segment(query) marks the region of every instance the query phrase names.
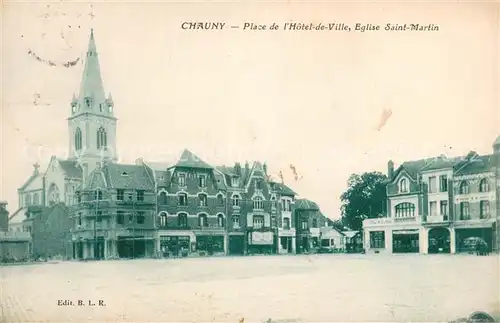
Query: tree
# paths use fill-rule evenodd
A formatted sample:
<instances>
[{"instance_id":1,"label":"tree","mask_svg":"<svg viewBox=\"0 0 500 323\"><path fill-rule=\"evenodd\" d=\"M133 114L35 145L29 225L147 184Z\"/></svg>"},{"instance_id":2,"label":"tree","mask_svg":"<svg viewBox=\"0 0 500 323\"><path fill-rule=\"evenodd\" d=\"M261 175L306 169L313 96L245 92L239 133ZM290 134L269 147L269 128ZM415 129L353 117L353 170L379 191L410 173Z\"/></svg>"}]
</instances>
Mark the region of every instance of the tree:
<instances>
[{"instance_id":1,"label":"tree","mask_svg":"<svg viewBox=\"0 0 500 323\"><path fill-rule=\"evenodd\" d=\"M341 232L345 230L344 226L342 222L342 219L335 219L337 220L332 220L330 224L333 228Z\"/></svg>"},{"instance_id":2,"label":"tree","mask_svg":"<svg viewBox=\"0 0 500 323\"><path fill-rule=\"evenodd\" d=\"M352 174L348 181L348 188L341 196L342 207L341 205L342 224L352 230L362 230L362 221L367 218L375 218L383 216L386 211L386 185L387 177L383 174L379 172L369 172L361 174Z\"/></svg>"}]
</instances>

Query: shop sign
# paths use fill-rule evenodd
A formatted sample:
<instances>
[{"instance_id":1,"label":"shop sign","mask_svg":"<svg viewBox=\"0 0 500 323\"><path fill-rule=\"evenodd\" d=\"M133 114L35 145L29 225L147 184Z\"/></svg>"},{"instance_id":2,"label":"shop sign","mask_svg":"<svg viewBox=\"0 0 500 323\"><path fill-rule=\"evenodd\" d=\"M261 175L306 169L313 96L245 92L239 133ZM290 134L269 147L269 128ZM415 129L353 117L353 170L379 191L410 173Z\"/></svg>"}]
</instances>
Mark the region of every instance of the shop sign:
<instances>
[{"instance_id":1,"label":"shop sign","mask_svg":"<svg viewBox=\"0 0 500 323\"><path fill-rule=\"evenodd\" d=\"M255 245L268 245L273 244L274 239L273 238L273 232L260 232L254 231L253 233L252 231L252 236L251 243Z\"/></svg>"}]
</instances>

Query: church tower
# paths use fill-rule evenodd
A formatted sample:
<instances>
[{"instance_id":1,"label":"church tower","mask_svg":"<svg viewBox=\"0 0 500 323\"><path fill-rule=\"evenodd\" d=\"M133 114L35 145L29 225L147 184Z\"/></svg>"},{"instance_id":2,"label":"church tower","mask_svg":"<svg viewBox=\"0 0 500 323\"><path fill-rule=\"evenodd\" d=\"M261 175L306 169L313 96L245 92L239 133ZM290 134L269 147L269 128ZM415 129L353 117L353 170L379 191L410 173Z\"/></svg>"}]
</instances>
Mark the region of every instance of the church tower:
<instances>
[{"instance_id":1,"label":"church tower","mask_svg":"<svg viewBox=\"0 0 500 323\"><path fill-rule=\"evenodd\" d=\"M109 161L114 162L117 160L116 153L116 130L117 120L114 116L112 95L110 94L106 97L100 71L99 61L93 31L91 28L90 38L85 59L85 63L78 96L73 95L71 103L71 111L68 119L69 133L69 159L76 160L82 168L84 179L96 168L100 166L103 161Z\"/></svg>"}]
</instances>

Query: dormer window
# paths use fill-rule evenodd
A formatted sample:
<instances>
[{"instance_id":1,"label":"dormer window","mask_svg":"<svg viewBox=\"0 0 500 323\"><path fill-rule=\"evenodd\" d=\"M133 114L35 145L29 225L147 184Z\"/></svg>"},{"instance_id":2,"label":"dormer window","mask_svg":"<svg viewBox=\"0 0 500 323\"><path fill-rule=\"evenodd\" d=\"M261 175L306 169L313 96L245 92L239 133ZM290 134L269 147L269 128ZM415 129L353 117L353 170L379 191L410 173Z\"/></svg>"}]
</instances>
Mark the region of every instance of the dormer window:
<instances>
[{"instance_id":1,"label":"dormer window","mask_svg":"<svg viewBox=\"0 0 500 323\"><path fill-rule=\"evenodd\" d=\"M122 171L121 176L125 176L123 177L128 176L128 173L124 172L123 172Z\"/></svg>"},{"instance_id":2,"label":"dormer window","mask_svg":"<svg viewBox=\"0 0 500 323\"><path fill-rule=\"evenodd\" d=\"M198 186L201 188L205 188L206 186L206 176L204 175L199 175L198 178Z\"/></svg>"},{"instance_id":3,"label":"dormer window","mask_svg":"<svg viewBox=\"0 0 500 323\"><path fill-rule=\"evenodd\" d=\"M234 187L238 187L239 185L239 178L237 177L232 177L232 186Z\"/></svg>"},{"instance_id":4,"label":"dormer window","mask_svg":"<svg viewBox=\"0 0 500 323\"><path fill-rule=\"evenodd\" d=\"M399 185L399 192L402 193L407 193L408 191L408 180L405 178L404 178L400 180Z\"/></svg>"},{"instance_id":5,"label":"dormer window","mask_svg":"<svg viewBox=\"0 0 500 323\"><path fill-rule=\"evenodd\" d=\"M89 97L87 97L84 99L85 103L85 104L87 108L91 108L92 104L92 99Z\"/></svg>"}]
</instances>

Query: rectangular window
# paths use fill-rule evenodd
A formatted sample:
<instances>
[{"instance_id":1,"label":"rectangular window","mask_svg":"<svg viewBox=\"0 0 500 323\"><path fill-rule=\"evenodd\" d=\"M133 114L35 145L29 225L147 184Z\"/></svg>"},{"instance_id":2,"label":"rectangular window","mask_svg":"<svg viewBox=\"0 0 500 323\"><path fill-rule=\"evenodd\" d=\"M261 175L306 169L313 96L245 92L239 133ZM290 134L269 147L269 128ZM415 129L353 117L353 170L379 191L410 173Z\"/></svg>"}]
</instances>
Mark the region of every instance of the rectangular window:
<instances>
[{"instance_id":1,"label":"rectangular window","mask_svg":"<svg viewBox=\"0 0 500 323\"><path fill-rule=\"evenodd\" d=\"M437 214L437 202L433 201L431 202L430 203L430 216L436 216Z\"/></svg>"},{"instance_id":2,"label":"rectangular window","mask_svg":"<svg viewBox=\"0 0 500 323\"><path fill-rule=\"evenodd\" d=\"M288 218L284 218L283 221L283 229L289 230L290 228L290 219Z\"/></svg>"},{"instance_id":3,"label":"rectangular window","mask_svg":"<svg viewBox=\"0 0 500 323\"><path fill-rule=\"evenodd\" d=\"M206 176L204 175L199 175L198 180L198 186L202 188L206 187Z\"/></svg>"},{"instance_id":4,"label":"rectangular window","mask_svg":"<svg viewBox=\"0 0 500 323\"><path fill-rule=\"evenodd\" d=\"M436 193L437 190L436 189L437 182L436 181L436 177L434 176L430 177L429 178L429 193Z\"/></svg>"},{"instance_id":5,"label":"rectangular window","mask_svg":"<svg viewBox=\"0 0 500 323\"><path fill-rule=\"evenodd\" d=\"M469 207L469 203L467 202L463 202L461 203L460 204L460 212L461 220L469 220L470 218Z\"/></svg>"},{"instance_id":6,"label":"rectangular window","mask_svg":"<svg viewBox=\"0 0 500 323\"><path fill-rule=\"evenodd\" d=\"M489 201L480 201L480 217L481 219L485 219L490 217L490 205Z\"/></svg>"},{"instance_id":7,"label":"rectangular window","mask_svg":"<svg viewBox=\"0 0 500 323\"><path fill-rule=\"evenodd\" d=\"M440 201L440 214L443 216L448 216L448 201L444 200L442 201Z\"/></svg>"},{"instance_id":8,"label":"rectangular window","mask_svg":"<svg viewBox=\"0 0 500 323\"><path fill-rule=\"evenodd\" d=\"M238 228L240 227L240 223L239 219L240 221L239 217L235 216L232 218L233 228Z\"/></svg>"},{"instance_id":9,"label":"rectangular window","mask_svg":"<svg viewBox=\"0 0 500 323\"><path fill-rule=\"evenodd\" d=\"M274 216L271 216L271 225L272 227L276 227L277 223L276 222L276 216L272 215Z\"/></svg>"},{"instance_id":10,"label":"rectangular window","mask_svg":"<svg viewBox=\"0 0 500 323\"><path fill-rule=\"evenodd\" d=\"M124 224L124 212L122 211L117 211L117 220L116 218L117 224Z\"/></svg>"},{"instance_id":11,"label":"rectangular window","mask_svg":"<svg viewBox=\"0 0 500 323\"><path fill-rule=\"evenodd\" d=\"M179 205L182 206L187 206L187 195L183 193L182 193L178 195L179 201Z\"/></svg>"},{"instance_id":12,"label":"rectangular window","mask_svg":"<svg viewBox=\"0 0 500 323\"><path fill-rule=\"evenodd\" d=\"M253 219L253 227L257 229L262 228L264 225L264 218L261 216L254 216Z\"/></svg>"},{"instance_id":13,"label":"rectangular window","mask_svg":"<svg viewBox=\"0 0 500 323\"><path fill-rule=\"evenodd\" d=\"M144 224L145 222L145 216L144 214L146 213L142 212L138 212L137 219L137 223L140 224Z\"/></svg>"},{"instance_id":14,"label":"rectangular window","mask_svg":"<svg viewBox=\"0 0 500 323\"><path fill-rule=\"evenodd\" d=\"M129 214L129 223L132 224L134 223L134 214L130 213L132 214Z\"/></svg>"},{"instance_id":15,"label":"rectangular window","mask_svg":"<svg viewBox=\"0 0 500 323\"><path fill-rule=\"evenodd\" d=\"M207 196L204 194L200 194L199 197L199 202L201 207L206 207L208 205L207 202Z\"/></svg>"},{"instance_id":16,"label":"rectangular window","mask_svg":"<svg viewBox=\"0 0 500 323\"><path fill-rule=\"evenodd\" d=\"M140 190L138 190L137 193L137 201L144 201L144 191Z\"/></svg>"},{"instance_id":17,"label":"rectangular window","mask_svg":"<svg viewBox=\"0 0 500 323\"><path fill-rule=\"evenodd\" d=\"M448 180L446 175L442 175L441 177L440 175L440 192L447 192L448 190Z\"/></svg>"},{"instance_id":18,"label":"rectangular window","mask_svg":"<svg viewBox=\"0 0 500 323\"><path fill-rule=\"evenodd\" d=\"M307 220L302 220L301 223L301 229L303 230L307 230L309 228Z\"/></svg>"},{"instance_id":19,"label":"rectangular window","mask_svg":"<svg viewBox=\"0 0 500 323\"><path fill-rule=\"evenodd\" d=\"M97 223L101 223L102 221L102 211L97 211L96 213L96 217Z\"/></svg>"},{"instance_id":20,"label":"rectangular window","mask_svg":"<svg viewBox=\"0 0 500 323\"><path fill-rule=\"evenodd\" d=\"M186 178L185 174L181 174L183 173L179 174L178 175L178 185L181 186L185 186L186 184Z\"/></svg>"},{"instance_id":21,"label":"rectangular window","mask_svg":"<svg viewBox=\"0 0 500 323\"><path fill-rule=\"evenodd\" d=\"M370 247L373 248L385 248L385 231L374 231L370 232Z\"/></svg>"},{"instance_id":22,"label":"rectangular window","mask_svg":"<svg viewBox=\"0 0 500 323\"><path fill-rule=\"evenodd\" d=\"M160 226L162 227L166 227L167 223L167 216L164 214L163 213L160 217Z\"/></svg>"},{"instance_id":23,"label":"rectangular window","mask_svg":"<svg viewBox=\"0 0 500 323\"><path fill-rule=\"evenodd\" d=\"M122 189L118 189L117 192L117 200L119 201L123 201L124 199L124 190Z\"/></svg>"}]
</instances>

